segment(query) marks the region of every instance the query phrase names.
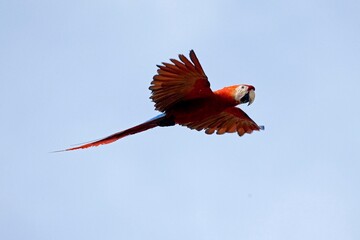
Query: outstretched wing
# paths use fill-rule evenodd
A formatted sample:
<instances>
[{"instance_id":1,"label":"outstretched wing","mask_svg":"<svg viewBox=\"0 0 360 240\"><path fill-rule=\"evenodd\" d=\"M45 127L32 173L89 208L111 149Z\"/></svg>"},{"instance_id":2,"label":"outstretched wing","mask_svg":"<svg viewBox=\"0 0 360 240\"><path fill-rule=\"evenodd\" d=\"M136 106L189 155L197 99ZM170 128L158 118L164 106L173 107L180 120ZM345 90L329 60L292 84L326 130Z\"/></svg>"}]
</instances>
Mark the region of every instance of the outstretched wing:
<instances>
[{"instance_id":1,"label":"outstretched wing","mask_svg":"<svg viewBox=\"0 0 360 240\"><path fill-rule=\"evenodd\" d=\"M164 112L180 101L211 96L213 93L210 88L210 84L193 50L190 50L190 57L191 61L183 55L179 55L180 61L174 59L170 59L171 63L161 63L164 65L157 65L159 69L153 79L149 88L152 92L152 96L150 97L155 103L155 109Z\"/></svg>"},{"instance_id":2,"label":"outstretched wing","mask_svg":"<svg viewBox=\"0 0 360 240\"><path fill-rule=\"evenodd\" d=\"M217 134L220 134L237 132L240 137L246 133L250 134L255 130L257 131L265 129L263 126L258 126L245 112L238 108L234 107L230 107L224 111L219 114L205 118L204 120L197 122L193 122L186 124L182 124L192 129L195 129L199 131L204 129L206 134L212 134L216 131Z\"/></svg>"}]
</instances>

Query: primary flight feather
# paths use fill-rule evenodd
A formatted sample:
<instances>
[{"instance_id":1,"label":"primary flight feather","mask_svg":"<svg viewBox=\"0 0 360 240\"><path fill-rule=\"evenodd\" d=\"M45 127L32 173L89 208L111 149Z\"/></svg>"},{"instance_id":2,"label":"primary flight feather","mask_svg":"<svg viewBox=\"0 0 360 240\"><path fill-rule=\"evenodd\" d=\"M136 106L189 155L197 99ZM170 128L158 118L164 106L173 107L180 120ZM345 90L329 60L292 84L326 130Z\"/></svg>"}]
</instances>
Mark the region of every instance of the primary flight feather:
<instances>
[{"instance_id":1,"label":"primary flight feather","mask_svg":"<svg viewBox=\"0 0 360 240\"><path fill-rule=\"evenodd\" d=\"M157 65L158 69L149 88L152 92L151 98L155 105L155 109L163 113L141 124L96 141L63 150L68 151L98 146L104 144L111 143L121 138L156 127L172 126L178 124L198 131L203 130L208 134L216 133L219 134L237 132L239 136L265 128L256 124L246 113L235 106L245 103L251 104L255 98L255 89L252 85L244 84L234 85L212 92L208 79L194 51L190 50L190 60L180 53L179 60L174 59L170 59L171 63L162 63L162 65Z\"/></svg>"}]
</instances>

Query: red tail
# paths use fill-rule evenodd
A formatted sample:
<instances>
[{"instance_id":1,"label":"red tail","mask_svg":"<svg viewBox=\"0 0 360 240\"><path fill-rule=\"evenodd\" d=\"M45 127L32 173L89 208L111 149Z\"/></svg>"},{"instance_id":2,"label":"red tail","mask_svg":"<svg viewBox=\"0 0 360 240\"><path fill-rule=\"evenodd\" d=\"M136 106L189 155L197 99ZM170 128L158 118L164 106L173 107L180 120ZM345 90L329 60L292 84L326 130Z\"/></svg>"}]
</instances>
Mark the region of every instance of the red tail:
<instances>
[{"instance_id":1,"label":"red tail","mask_svg":"<svg viewBox=\"0 0 360 240\"><path fill-rule=\"evenodd\" d=\"M64 150L56 151L54 152L70 151L79 149L83 149L91 147L95 147L100 145L107 144L111 143L126 136L134 134L153 128L161 125L161 121L165 119L165 114L162 114L148 121L141 124L128 129L111 135L102 139L82 145L76 147L70 148Z\"/></svg>"}]
</instances>

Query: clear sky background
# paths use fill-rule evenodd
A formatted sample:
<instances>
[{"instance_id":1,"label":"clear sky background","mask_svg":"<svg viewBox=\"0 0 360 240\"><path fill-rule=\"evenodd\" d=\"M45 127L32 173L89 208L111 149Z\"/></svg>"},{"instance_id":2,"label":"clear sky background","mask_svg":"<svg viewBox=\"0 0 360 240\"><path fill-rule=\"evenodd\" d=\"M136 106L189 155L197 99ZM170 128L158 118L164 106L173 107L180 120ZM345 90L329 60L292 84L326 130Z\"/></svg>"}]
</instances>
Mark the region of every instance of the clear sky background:
<instances>
[{"instance_id":1,"label":"clear sky background","mask_svg":"<svg viewBox=\"0 0 360 240\"><path fill-rule=\"evenodd\" d=\"M0 5L0 85L1 142L0 161L0 239L88 239L127 239L221 240L244 239L259 240L360 239L360 109L359 105L360 69L360 2L356 0L246 1L215 0L199 1L72 1L41 1L1 0ZM123 139L110 145L80 151L52 154L48 152L79 143L103 137L147 120L156 115L148 88L158 64L182 53L188 55L190 49L194 49L214 89L240 83L247 83L256 86L256 99L252 106L241 106L257 123L266 126L266 130L241 137L235 134L209 135L182 127L158 128Z\"/></svg>"}]
</instances>

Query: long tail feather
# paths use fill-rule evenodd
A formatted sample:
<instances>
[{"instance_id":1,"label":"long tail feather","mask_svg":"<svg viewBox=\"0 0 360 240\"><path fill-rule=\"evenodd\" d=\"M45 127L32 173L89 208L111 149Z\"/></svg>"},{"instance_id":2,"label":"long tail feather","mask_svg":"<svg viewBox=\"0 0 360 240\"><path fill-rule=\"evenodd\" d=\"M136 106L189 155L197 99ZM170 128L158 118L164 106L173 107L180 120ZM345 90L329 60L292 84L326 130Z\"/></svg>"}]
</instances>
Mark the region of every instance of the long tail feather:
<instances>
[{"instance_id":1,"label":"long tail feather","mask_svg":"<svg viewBox=\"0 0 360 240\"><path fill-rule=\"evenodd\" d=\"M144 131L158 126L161 121L165 119L165 114L161 114L153 118L148 121L128 129L120 132L118 132L109 136L96 141L84 144L79 146L66 149L65 150L55 151L56 152L70 151L74 150L83 149L91 147L94 147L105 144L108 144L118 140L124 137Z\"/></svg>"}]
</instances>

